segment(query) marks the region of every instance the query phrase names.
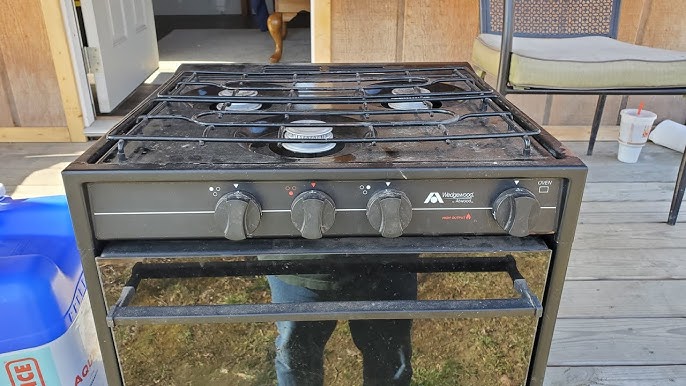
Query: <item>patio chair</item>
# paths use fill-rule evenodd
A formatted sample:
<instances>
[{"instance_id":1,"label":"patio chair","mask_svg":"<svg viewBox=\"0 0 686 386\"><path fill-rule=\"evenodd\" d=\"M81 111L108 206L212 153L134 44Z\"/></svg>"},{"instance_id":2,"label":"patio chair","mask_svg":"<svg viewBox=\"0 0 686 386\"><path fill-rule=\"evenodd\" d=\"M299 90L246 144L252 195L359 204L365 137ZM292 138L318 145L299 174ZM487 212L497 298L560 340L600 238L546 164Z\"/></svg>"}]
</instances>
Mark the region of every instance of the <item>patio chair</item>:
<instances>
[{"instance_id":1,"label":"patio chair","mask_svg":"<svg viewBox=\"0 0 686 386\"><path fill-rule=\"evenodd\" d=\"M589 94L598 96L587 153L592 154L607 95L653 95L686 94L686 53L647 47L616 41L619 17L620 0L480 0L481 32L474 43L473 62L477 70L497 76L497 90L503 94Z\"/></svg>"}]
</instances>

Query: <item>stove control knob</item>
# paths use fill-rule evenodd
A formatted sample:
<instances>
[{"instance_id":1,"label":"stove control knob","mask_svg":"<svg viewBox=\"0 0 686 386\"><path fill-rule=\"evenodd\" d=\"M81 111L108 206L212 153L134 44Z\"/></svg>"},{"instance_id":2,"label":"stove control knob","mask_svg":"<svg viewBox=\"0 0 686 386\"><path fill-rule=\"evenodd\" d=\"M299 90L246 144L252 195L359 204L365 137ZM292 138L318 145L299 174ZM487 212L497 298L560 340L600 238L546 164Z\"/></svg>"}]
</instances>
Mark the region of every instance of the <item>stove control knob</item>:
<instances>
[{"instance_id":1,"label":"stove control knob","mask_svg":"<svg viewBox=\"0 0 686 386\"><path fill-rule=\"evenodd\" d=\"M215 222L222 230L226 238L234 241L244 240L256 230L259 224L261 216L261 206L253 196L245 192L235 191L225 195L220 198L215 207Z\"/></svg>"},{"instance_id":2,"label":"stove control knob","mask_svg":"<svg viewBox=\"0 0 686 386\"><path fill-rule=\"evenodd\" d=\"M331 197L324 193L316 190L310 190L302 193L296 197L291 206L291 221L300 232L304 238L311 239L318 239L331 228L334 222L335 214L335 207L334 202Z\"/></svg>"},{"instance_id":3,"label":"stove control knob","mask_svg":"<svg viewBox=\"0 0 686 386\"><path fill-rule=\"evenodd\" d=\"M387 189L376 193L370 198L367 207L367 217L372 227L381 233L382 237L393 238L401 236L404 230L410 223L412 216L412 206L410 201L406 195L400 191L391 189Z\"/></svg>"},{"instance_id":4,"label":"stove control knob","mask_svg":"<svg viewBox=\"0 0 686 386\"><path fill-rule=\"evenodd\" d=\"M540 205L533 193L526 189L522 188L511 188L501 193L496 199L493 204L493 215L497 223L510 235L520 237L528 236L531 230L536 224L540 210Z\"/></svg>"}]
</instances>

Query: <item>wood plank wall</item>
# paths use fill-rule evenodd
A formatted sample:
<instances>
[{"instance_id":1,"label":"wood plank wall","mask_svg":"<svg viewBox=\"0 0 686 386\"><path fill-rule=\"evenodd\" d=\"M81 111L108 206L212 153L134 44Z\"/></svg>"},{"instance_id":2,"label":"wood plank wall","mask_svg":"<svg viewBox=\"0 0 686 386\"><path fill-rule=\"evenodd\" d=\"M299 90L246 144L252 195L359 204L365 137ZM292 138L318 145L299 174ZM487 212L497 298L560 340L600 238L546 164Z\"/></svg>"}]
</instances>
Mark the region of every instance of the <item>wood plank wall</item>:
<instances>
[{"instance_id":1,"label":"wood plank wall","mask_svg":"<svg viewBox=\"0 0 686 386\"><path fill-rule=\"evenodd\" d=\"M403 48L401 55L404 61L411 62L425 61L429 62L452 61L464 61L470 58L474 38L478 33L479 26L478 17L478 2L474 0L445 0L441 1L405 1L404 34L402 38Z\"/></svg>"},{"instance_id":2,"label":"wood plank wall","mask_svg":"<svg viewBox=\"0 0 686 386\"><path fill-rule=\"evenodd\" d=\"M39 0L25 0L23 1L0 1L0 126L53 127L66 126L60 91Z\"/></svg>"},{"instance_id":3,"label":"wood plank wall","mask_svg":"<svg viewBox=\"0 0 686 386\"><path fill-rule=\"evenodd\" d=\"M399 0L379 2L371 2L364 0L327 0L331 3L330 24L314 22L315 35L324 36L317 29L319 25L330 32L330 44L327 48L324 40L314 42L315 61L348 62L373 62L470 61L473 42L479 30L479 0ZM686 23L682 20L686 12L686 1L656 0L623 0L620 16L619 40L662 48L686 51ZM548 125L590 125L595 106L596 96L553 96L513 95L508 98L539 122ZM641 100L662 119L667 118L682 122L686 120L686 99L680 96L643 96L628 98L628 106L636 106ZM604 125L615 125L623 97L608 97L603 121Z\"/></svg>"},{"instance_id":4,"label":"wood plank wall","mask_svg":"<svg viewBox=\"0 0 686 386\"><path fill-rule=\"evenodd\" d=\"M398 30L398 17L399 1L376 1L354 0L350 1L342 0L332 0L331 21L332 39L331 44L332 62L344 63L349 62L389 62L396 61L396 42Z\"/></svg>"}]
</instances>

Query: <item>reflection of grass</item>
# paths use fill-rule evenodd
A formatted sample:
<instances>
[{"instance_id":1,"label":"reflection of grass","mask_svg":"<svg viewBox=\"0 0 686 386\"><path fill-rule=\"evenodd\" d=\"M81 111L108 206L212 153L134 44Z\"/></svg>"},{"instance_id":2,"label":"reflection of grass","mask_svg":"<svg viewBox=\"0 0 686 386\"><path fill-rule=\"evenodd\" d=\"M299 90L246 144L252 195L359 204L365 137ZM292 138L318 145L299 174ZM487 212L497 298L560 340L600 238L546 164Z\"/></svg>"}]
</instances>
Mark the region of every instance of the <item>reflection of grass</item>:
<instances>
[{"instance_id":1,"label":"reflection of grass","mask_svg":"<svg viewBox=\"0 0 686 386\"><path fill-rule=\"evenodd\" d=\"M457 381L453 378L455 374L460 374L465 373L469 370L463 368L455 360L448 360L443 363L432 368L424 368L416 369L413 375L412 386L442 386L455 384Z\"/></svg>"},{"instance_id":2,"label":"reflection of grass","mask_svg":"<svg viewBox=\"0 0 686 386\"><path fill-rule=\"evenodd\" d=\"M273 364L275 328L271 323L179 325L117 327L115 333L127 385L216 385L259 386L276 384ZM446 319L418 320L413 323L413 386L484 385L512 386L522 384L526 375L535 326L534 318L498 318L494 319ZM141 282L136 300L136 305L223 304L269 302L269 288L265 278L149 280ZM464 273L460 274L420 274L419 294L422 299L447 299L505 297L514 296L507 274ZM347 323L340 321L325 350L326 385L348 385L361 384L361 355L352 342ZM518 266L531 287L540 297L544 283L542 276L534 274L546 269L546 256L529 254L526 259L518 257ZM129 266L108 266L102 268L109 303L116 299Z\"/></svg>"}]
</instances>

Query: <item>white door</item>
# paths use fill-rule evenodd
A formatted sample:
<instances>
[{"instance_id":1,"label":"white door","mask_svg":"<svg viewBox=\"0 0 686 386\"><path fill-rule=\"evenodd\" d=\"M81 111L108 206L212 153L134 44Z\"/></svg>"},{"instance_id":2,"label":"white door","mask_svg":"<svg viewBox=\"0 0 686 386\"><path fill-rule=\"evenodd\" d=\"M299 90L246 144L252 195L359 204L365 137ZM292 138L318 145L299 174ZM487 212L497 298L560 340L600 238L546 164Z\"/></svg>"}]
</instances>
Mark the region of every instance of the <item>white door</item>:
<instances>
[{"instance_id":1,"label":"white door","mask_svg":"<svg viewBox=\"0 0 686 386\"><path fill-rule=\"evenodd\" d=\"M88 45L87 51L91 70L94 74L99 108L102 113L110 112L150 75L158 68L159 59L152 4L152 0L82 0L81 3Z\"/></svg>"}]
</instances>

